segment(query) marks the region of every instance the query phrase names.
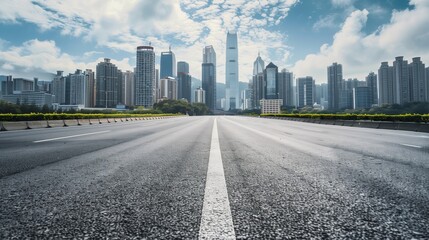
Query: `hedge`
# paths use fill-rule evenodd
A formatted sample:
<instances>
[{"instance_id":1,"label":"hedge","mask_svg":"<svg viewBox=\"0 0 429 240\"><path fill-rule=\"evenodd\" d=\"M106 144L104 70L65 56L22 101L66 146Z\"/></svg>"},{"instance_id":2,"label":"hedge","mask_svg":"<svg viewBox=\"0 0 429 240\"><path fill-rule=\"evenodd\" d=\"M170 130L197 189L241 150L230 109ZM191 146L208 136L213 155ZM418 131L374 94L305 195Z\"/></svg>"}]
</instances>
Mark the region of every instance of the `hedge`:
<instances>
[{"instance_id":1,"label":"hedge","mask_svg":"<svg viewBox=\"0 0 429 240\"><path fill-rule=\"evenodd\" d=\"M306 118L326 120L357 120L378 121L389 121L412 122L429 122L429 114L405 114L397 115L375 114L261 114L260 117L275 117L298 118Z\"/></svg>"},{"instance_id":2,"label":"hedge","mask_svg":"<svg viewBox=\"0 0 429 240\"><path fill-rule=\"evenodd\" d=\"M119 118L150 117L174 116L178 114L85 114L79 113L73 114L63 113L59 114L53 113L32 113L30 114L0 114L0 121L23 121L58 120L82 119L114 118Z\"/></svg>"}]
</instances>

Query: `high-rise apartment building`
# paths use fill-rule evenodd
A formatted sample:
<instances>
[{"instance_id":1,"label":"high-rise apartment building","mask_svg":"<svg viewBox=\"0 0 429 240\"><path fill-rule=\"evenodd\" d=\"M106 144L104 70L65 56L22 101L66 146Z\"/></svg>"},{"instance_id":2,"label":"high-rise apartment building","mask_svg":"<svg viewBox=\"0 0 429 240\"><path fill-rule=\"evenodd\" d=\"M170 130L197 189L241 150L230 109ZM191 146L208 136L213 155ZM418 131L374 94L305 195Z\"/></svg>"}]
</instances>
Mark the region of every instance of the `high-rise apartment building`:
<instances>
[{"instance_id":1,"label":"high-rise apartment building","mask_svg":"<svg viewBox=\"0 0 429 240\"><path fill-rule=\"evenodd\" d=\"M336 110L340 109L340 96L342 88L343 76L342 64L333 63L330 67L329 65L327 69L328 87L328 108L332 110Z\"/></svg>"},{"instance_id":2,"label":"high-rise apartment building","mask_svg":"<svg viewBox=\"0 0 429 240\"><path fill-rule=\"evenodd\" d=\"M176 62L175 55L171 50L171 46L168 52L161 52L160 63L160 77L161 79L169 77L174 77L175 79L177 71L176 70Z\"/></svg>"},{"instance_id":3,"label":"high-rise apartment building","mask_svg":"<svg viewBox=\"0 0 429 240\"><path fill-rule=\"evenodd\" d=\"M266 67L264 71L265 91L264 98L267 99L278 99L279 97L278 84L278 67L271 62L266 66Z\"/></svg>"},{"instance_id":4,"label":"high-rise apartment building","mask_svg":"<svg viewBox=\"0 0 429 240\"><path fill-rule=\"evenodd\" d=\"M293 106L293 73L288 71L284 68L278 75L278 86L279 98L283 100L283 106Z\"/></svg>"},{"instance_id":5,"label":"high-rise apartment building","mask_svg":"<svg viewBox=\"0 0 429 240\"><path fill-rule=\"evenodd\" d=\"M143 106L147 108L152 108L155 102L156 94L155 58L154 48L151 46L138 46L137 49L136 67L135 76L135 106Z\"/></svg>"},{"instance_id":6,"label":"high-rise apartment building","mask_svg":"<svg viewBox=\"0 0 429 240\"><path fill-rule=\"evenodd\" d=\"M194 95L195 97L194 98L196 103L205 103L205 90L204 90L200 87L196 89L194 93L196 95Z\"/></svg>"},{"instance_id":7,"label":"high-rise apartment building","mask_svg":"<svg viewBox=\"0 0 429 240\"><path fill-rule=\"evenodd\" d=\"M189 102L191 102L191 85L192 81L191 76L189 73L189 65L188 63L183 61L179 61L177 64L177 71L178 91L178 98L181 99L185 99Z\"/></svg>"},{"instance_id":8,"label":"high-rise apartment building","mask_svg":"<svg viewBox=\"0 0 429 240\"><path fill-rule=\"evenodd\" d=\"M297 106L301 108L307 106L308 106L312 107L315 102L315 82L311 76L306 76L308 77L298 78L297 80L298 100Z\"/></svg>"},{"instance_id":9,"label":"high-rise apartment building","mask_svg":"<svg viewBox=\"0 0 429 240\"><path fill-rule=\"evenodd\" d=\"M69 74L70 82L70 93L69 91L70 97L70 102L67 104L74 105L85 105L87 102L87 98L86 100L87 95L86 93L88 89L87 88L86 77L84 73L79 69L77 69L74 74Z\"/></svg>"},{"instance_id":10,"label":"high-rise apartment building","mask_svg":"<svg viewBox=\"0 0 429 240\"><path fill-rule=\"evenodd\" d=\"M398 56L400 57L396 57L394 62L393 63L393 69L394 91L394 103L399 104L403 104L409 102L410 102L411 98L410 92L411 94L410 81L409 76L408 61L404 60L402 56Z\"/></svg>"},{"instance_id":11,"label":"high-rise apartment building","mask_svg":"<svg viewBox=\"0 0 429 240\"><path fill-rule=\"evenodd\" d=\"M413 102L423 102L427 100L427 86L425 68L425 64L423 64L420 57L415 57L409 65L409 70L410 92L410 101Z\"/></svg>"},{"instance_id":12,"label":"high-rise apartment building","mask_svg":"<svg viewBox=\"0 0 429 240\"><path fill-rule=\"evenodd\" d=\"M377 80L377 76L374 72L370 72L368 76L366 78L366 85L368 88L368 92L369 102L370 106L374 104L378 104L378 93L377 84L378 86Z\"/></svg>"},{"instance_id":13,"label":"high-rise apartment building","mask_svg":"<svg viewBox=\"0 0 429 240\"><path fill-rule=\"evenodd\" d=\"M260 56L258 52L258 56L254 62L253 67L253 75L250 86L251 92L251 108L256 109L260 109L260 100L264 98L265 91L264 84L264 77L265 63Z\"/></svg>"},{"instance_id":14,"label":"high-rise apartment building","mask_svg":"<svg viewBox=\"0 0 429 240\"><path fill-rule=\"evenodd\" d=\"M361 109L370 108L371 106L371 99L372 101L370 87L360 86L358 87L353 88L353 109Z\"/></svg>"},{"instance_id":15,"label":"high-rise apartment building","mask_svg":"<svg viewBox=\"0 0 429 240\"><path fill-rule=\"evenodd\" d=\"M121 103L122 83L122 73L114 64L109 61L111 59L105 58L103 62L98 63L96 67L96 107L105 108L115 108L119 104L123 104Z\"/></svg>"},{"instance_id":16,"label":"high-rise apartment building","mask_svg":"<svg viewBox=\"0 0 429 240\"><path fill-rule=\"evenodd\" d=\"M63 71L57 71L57 73L54 77L52 83L52 93L55 97L54 98L54 103L65 104L66 102L66 79L63 75Z\"/></svg>"},{"instance_id":17,"label":"high-rise apartment building","mask_svg":"<svg viewBox=\"0 0 429 240\"><path fill-rule=\"evenodd\" d=\"M225 106L224 110L227 111L231 109L241 109L241 103L239 85L238 48L237 33L233 32L227 32L226 47L225 76L226 85L225 88Z\"/></svg>"},{"instance_id":18,"label":"high-rise apartment building","mask_svg":"<svg viewBox=\"0 0 429 240\"><path fill-rule=\"evenodd\" d=\"M382 62L380 68L379 66L378 75L378 83L377 87L378 91L378 103L380 106L384 104L393 104L394 102L394 90L393 71L393 67L388 65L388 62Z\"/></svg>"},{"instance_id":19,"label":"high-rise apartment building","mask_svg":"<svg viewBox=\"0 0 429 240\"><path fill-rule=\"evenodd\" d=\"M86 98L85 107L95 107L96 97L95 99L96 94L95 89L95 73L90 69L86 69L84 73L85 77L86 89Z\"/></svg>"}]
</instances>

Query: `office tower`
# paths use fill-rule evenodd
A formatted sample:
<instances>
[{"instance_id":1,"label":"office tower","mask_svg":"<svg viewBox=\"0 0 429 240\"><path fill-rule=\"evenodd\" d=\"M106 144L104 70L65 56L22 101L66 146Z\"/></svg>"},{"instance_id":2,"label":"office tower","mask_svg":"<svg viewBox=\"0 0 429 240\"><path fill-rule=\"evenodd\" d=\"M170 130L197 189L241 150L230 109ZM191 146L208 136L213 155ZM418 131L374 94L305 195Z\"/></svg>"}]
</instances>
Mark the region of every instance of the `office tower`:
<instances>
[{"instance_id":1,"label":"office tower","mask_svg":"<svg viewBox=\"0 0 429 240\"><path fill-rule=\"evenodd\" d=\"M358 86L360 87L357 87L353 88L353 109L361 109L370 108L371 106L372 97L370 89L370 87Z\"/></svg>"},{"instance_id":2,"label":"office tower","mask_svg":"<svg viewBox=\"0 0 429 240\"><path fill-rule=\"evenodd\" d=\"M162 79L163 78L172 77L176 77L176 62L175 55L171 50L171 45L168 52L161 52L160 63L160 76L158 76Z\"/></svg>"},{"instance_id":3,"label":"office tower","mask_svg":"<svg viewBox=\"0 0 429 240\"><path fill-rule=\"evenodd\" d=\"M264 84L264 74L265 64L261 57L259 53L258 52L258 56L254 62L253 67L253 74L250 86L251 90L251 104L253 109L259 109L260 107L260 100L264 98L265 91Z\"/></svg>"},{"instance_id":4,"label":"office tower","mask_svg":"<svg viewBox=\"0 0 429 240\"><path fill-rule=\"evenodd\" d=\"M189 65L188 63L183 61L179 61L177 64L177 71L178 91L178 99L185 99L189 102L191 102L191 80L192 82L191 76L189 73Z\"/></svg>"},{"instance_id":5,"label":"office tower","mask_svg":"<svg viewBox=\"0 0 429 240\"><path fill-rule=\"evenodd\" d=\"M135 77L134 72L127 70L127 71L122 73L123 87L123 89L122 94L123 92L122 100L123 98L122 102L127 106L134 106L134 96L135 88L134 90L135 84Z\"/></svg>"},{"instance_id":6,"label":"office tower","mask_svg":"<svg viewBox=\"0 0 429 240\"><path fill-rule=\"evenodd\" d=\"M135 78L135 106L143 106L147 108L152 108L155 101L156 93L156 85L155 78L156 80L155 71L155 57L154 48L151 46L138 46L137 49L136 67Z\"/></svg>"},{"instance_id":7,"label":"office tower","mask_svg":"<svg viewBox=\"0 0 429 240\"><path fill-rule=\"evenodd\" d=\"M13 94L13 80L11 75L7 76L3 75L0 75L0 96L3 95L8 95Z\"/></svg>"},{"instance_id":8,"label":"office tower","mask_svg":"<svg viewBox=\"0 0 429 240\"><path fill-rule=\"evenodd\" d=\"M70 96L70 100L69 104L72 105L85 105L87 94L86 96L87 87L86 78L84 73L79 69L77 69L74 74L69 74L70 82L70 90L69 94Z\"/></svg>"},{"instance_id":9,"label":"office tower","mask_svg":"<svg viewBox=\"0 0 429 240\"><path fill-rule=\"evenodd\" d=\"M208 46L204 46L206 47L203 49L203 63L212 63L215 67L216 69L216 53L212 45Z\"/></svg>"},{"instance_id":10,"label":"office tower","mask_svg":"<svg viewBox=\"0 0 429 240\"><path fill-rule=\"evenodd\" d=\"M214 110L216 107L216 84L215 71L215 67L213 63L203 63L202 66L202 87L204 91L205 89L205 103L208 107L210 110Z\"/></svg>"},{"instance_id":11,"label":"office tower","mask_svg":"<svg viewBox=\"0 0 429 240\"><path fill-rule=\"evenodd\" d=\"M86 93L85 102L85 107L95 107L96 98L95 79L95 73L91 70L93 69L86 69L84 73L85 78L86 88L85 95Z\"/></svg>"},{"instance_id":12,"label":"office tower","mask_svg":"<svg viewBox=\"0 0 429 240\"><path fill-rule=\"evenodd\" d=\"M278 67L271 62L266 66L266 67L264 71L264 77L265 85L264 83L265 88L264 93L264 98L267 99L277 99L279 98L278 89Z\"/></svg>"},{"instance_id":13,"label":"office tower","mask_svg":"<svg viewBox=\"0 0 429 240\"><path fill-rule=\"evenodd\" d=\"M422 102L426 101L427 97L426 95L427 93L427 86L425 68L425 64L423 64L420 58L421 57L415 57L409 65L409 69L410 93L410 101L413 102Z\"/></svg>"},{"instance_id":14,"label":"office tower","mask_svg":"<svg viewBox=\"0 0 429 240\"><path fill-rule=\"evenodd\" d=\"M384 104L393 104L394 102L394 88L393 71L393 67L388 65L388 62L382 62L380 67L378 71L378 83L377 87L378 91L378 102L379 106L383 105Z\"/></svg>"},{"instance_id":15,"label":"office tower","mask_svg":"<svg viewBox=\"0 0 429 240\"><path fill-rule=\"evenodd\" d=\"M239 88L239 79L238 56L238 52L237 33L233 32L227 32L226 47L225 76L226 86L225 91L225 95L226 101L224 110L227 111L231 109L239 109L241 104Z\"/></svg>"},{"instance_id":16,"label":"office tower","mask_svg":"<svg viewBox=\"0 0 429 240\"><path fill-rule=\"evenodd\" d=\"M288 71L284 68L278 75L278 86L279 98L284 100L283 101L283 106L293 106L293 73Z\"/></svg>"},{"instance_id":17,"label":"office tower","mask_svg":"<svg viewBox=\"0 0 429 240\"><path fill-rule=\"evenodd\" d=\"M166 77L168 78L164 78L160 79L160 99L164 99L177 100L177 85L178 87L177 81L175 78L171 77Z\"/></svg>"},{"instance_id":18,"label":"office tower","mask_svg":"<svg viewBox=\"0 0 429 240\"><path fill-rule=\"evenodd\" d=\"M366 78L366 85L368 88L369 102L370 106L374 104L378 104L378 93L377 84L378 86L377 80L377 76L374 72L370 72L368 76Z\"/></svg>"},{"instance_id":19,"label":"office tower","mask_svg":"<svg viewBox=\"0 0 429 240\"><path fill-rule=\"evenodd\" d=\"M98 63L96 67L96 107L105 108L115 108L117 104L121 103L121 99L122 83L121 81L122 77L122 73L114 64L109 61L111 60L105 57L104 62Z\"/></svg>"},{"instance_id":20,"label":"office tower","mask_svg":"<svg viewBox=\"0 0 429 240\"><path fill-rule=\"evenodd\" d=\"M394 90L394 103L398 104L402 104L408 102L410 102L410 87L408 63L406 60L404 60L402 56L398 56L400 57L396 57L394 62L393 63L393 68Z\"/></svg>"},{"instance_id":21,"label":"office tower","mask_svg":"<svg viewBox=\"0 0 429 240\"><path fill-rule=\"evenodd\" d=\"M306 106L310 106L312 107L315 102L315 82L311 76L306 76L308 77L299 78L297 79L298 97L298 102L297 106L301 108Z\"/></svg>"},{"instance_id":22,"label":"office tower","mask_svg":"<svg viewBox=\"0 0 429 240\"><path fill-rule=\"evenodd\" d=\"M194 94L195 103L205 103L205 90L204 90L201 87L197 88L194 92L195 96Z\"/></svg>"},{"instance_id":23,"label":"office tower","mask_svg":"<svg viewBox=\"0 0 429 240\"><path fill-rule=\"evenodd\" d=\"M340 107L340 95L342 88L343 75L342 66L341 64L333 63L330 67L329 65L327 69L328 85L328 108L332 110L338 110Z\"/></svg>"}]
</instances>

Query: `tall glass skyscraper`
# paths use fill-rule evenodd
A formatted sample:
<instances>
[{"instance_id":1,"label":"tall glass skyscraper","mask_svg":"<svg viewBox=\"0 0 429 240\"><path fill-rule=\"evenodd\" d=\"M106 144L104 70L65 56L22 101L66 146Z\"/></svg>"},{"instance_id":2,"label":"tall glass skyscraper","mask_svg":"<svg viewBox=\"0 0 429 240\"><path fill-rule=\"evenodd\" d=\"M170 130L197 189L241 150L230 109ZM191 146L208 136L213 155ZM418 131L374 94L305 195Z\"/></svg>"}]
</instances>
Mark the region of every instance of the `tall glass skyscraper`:
<instances>
[{"instance_id":1,"label":"tall glass skyscraper","mask_svg":"<svg viewBox=\"0 0 429 240\"><path fill-rule=\"evenodd\" d=\"M342 66L341 64L333 63L330 67L329 65L327 69L328 85L328 108L334 110L340 109L340 96L342 89L343 76L342 71Z\"/></svg>"},{"instance_id":2,"label":"tall glass skyscraper","mask_svg":"<svg viewBox=\"0 0 429 240\"><path fill-rule=\"evenodd\" d=\"M191 102L191 76L189 73L189 65L188 63L183 61L179 61L177 64L177 71L178 91L178 98L181 99L185 99L189 102Z\"/></svg>"},{"instance_id":3,"label":"tall glass skyscraper","mask_svg":"<svg viewBox=\"0 0 429 240\"><path fill-rule=\"evenodd\" d=\"M154 48L151 46L138 46L137 49L136 67L135 76L135 106L143 106L147 108L152 108L155 101L156 86L155 79L155 57Z\"/></svg>"},{"instance_id":4,"label":"tall glass skyscraper","mask_svg":"<svg viewBox=\"0 0 429 240\"><path fill-rule=\"evenodd\" d=\"M176 77L176 62L175 55L171 50L171 46L168 52L161 52L160 65L160 79L166 78L169 77Z\"/></svg>"},{"instance_id":5,"label":"tall glass skyscraper","mask_svg":"<svg viewBox=\"0 0 429 240\"><path fill-rule=\"evenodd\" d=\"M202 76L202 87L205 92L205 104L213 111L216 107L216 53L213 46L207 46L203 49L203 53Z\"/></svg>"},{"instance_id":6,"label":"tall glass skyscraper","mask_svg":"<svg viewBox=\"0 0 429 240\"><path fill-rule=\"evenodd\" d=\"M224 110L237 109L241 108L241 103L239 87L239 79L238 56L238 52L237 33L233 32L228 32L226 42L226 60L225 64L226 68L225 82L226 80L225 98L226 98L225 102L225 106Z\"/></svg>"},{"instance_id":7,"label":"tall glass skyscraper","mask_svg":"<svg viewBox=\"0 0 429 240\"><path fill-rule=\"evenodd\" d=\"M265 99L278 99L279 94L278 91L278 67L271 62L266 66L266 68L264 73L265 83Z\"/></svg>"}]
</instances>

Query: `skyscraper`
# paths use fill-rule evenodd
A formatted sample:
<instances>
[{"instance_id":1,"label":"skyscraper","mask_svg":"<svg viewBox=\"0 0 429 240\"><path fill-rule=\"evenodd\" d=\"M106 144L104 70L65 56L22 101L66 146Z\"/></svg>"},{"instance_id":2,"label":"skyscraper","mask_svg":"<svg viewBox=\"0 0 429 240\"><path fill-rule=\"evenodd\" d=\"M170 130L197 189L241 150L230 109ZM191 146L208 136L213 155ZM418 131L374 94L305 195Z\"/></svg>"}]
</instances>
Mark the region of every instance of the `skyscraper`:
<instances>
[{"instance_id":1,"label":"skyscraper","mask_svg":"<svg viewBox=\"0 0 429 240\"><path fill-rule=\"evenodd\" d=\"M278 86L279 98L284 100L283 101L283 106L293 106L293 73L288 71L284 68L278 75Z\"/></svg>"},{"instance_id":2,"label":"skyscraper","mask_svg":"<svg viewBox=\"0 0 429 240\"><path fill-rule=\"evenodd\" d=\"M311 76L307 76L307 77L297 79L298 97L298 107L313 106L313 105L315 101L315 82Z\"/></svg>"},{"instance_id":3,"label":"skyscraper","mask_svg":"<svg viewBox=\"0 0 429 240\"><path fill-rule=\"evenodd\" d=\"M85 95L86 93L86 98L85 107L94 107L95 105L96 100L95 97L95 73L90 69L86 69L86 70L84 73L85 77L86 89Z\"/></svg>"},{"instance_id":4,"label":"skyscraper","mask_svg":"<svg viewBox=\"0 0 429 240\"><path fill-rule=\"evenodd\" d=\"M369 105L371 106L373 104L378 104L378 99L377 80L377 76L375 73L371 72L370 72L368 76L366 78L366 85L368 88Z\"/></svg>"},{"instance_id":5,"label":"skyscraper","mask_svg":"<svg viewBox=\"0 0 429 240\"><path fill-rule=\"evenodd\" d=\"M57 71L57 73L54 77L52 83L52 93L55 97L54 96L54 101L55 103L64 104L66 103L66 79L63 75L63 71Z\"/></svg>"},{"instance_id":6,"label":"skyscraper","mask_svg":"<svg viewBox=\"0 0 429 240\"><path fill-rule=\"evenodd\" d=\"M185 99L189 102L191 102L191 76L189 73L189 65L188 63L183 61L179 61L177 64L177 71L178 91L178 98L181 99Z\"/></svg>"},{"instance_id":7,"label":"skyscraper","mask_svg":"<svg viewBox=\"0 0 429 240\"><path fill-rule=\"evenodd\" d=\"M134 90L135 84L135 79L134 72L127 70L129 71L123 72L122 76L123 84L123 94L122 99L123 97L123 103L127 106L134 106L134 98L135 88Z\"/></svg>"},{"instance_id":8,"label":"skyscraper","mask_svg":"<svg viewBox=\"0 0 429 240\"><path fill-rule=\"evenodd\" d=\"M213 46L207 46L203 49L203 53L202 76L202 87L205 92L205 104L213 111L216 107L216 54Z\"/></svg>"},{"instance_id":9,"label":"skyscraper","mask_svg":"<svg viewBox=\"0 0 429 240\"><path fill-rule=\"evenodd\" d=\"M135 78L135 106L143 106L147 108L152 108L155 101L156 85L155 80L155 57L154 48L151 46L138 46L137 49L136 67Z\"/></svg>"},{"instance_id":10,"label":"skyscraper","mask_svg":"<svg viewBox=\"0 0 429 240\"><path fill-rule=\"evenodd\" d=\"M404 60L402 56L398 56L400 57L396 57L394 62L393 63L394 95L394 103L401 104L408 102L410 102L410 87L408 63L406 60Z\"/></svg>"},{"instance_id":11,"label":"skyscraper","mask_svg":"<svg viewBox=\"0 0 429 240\"><path fill-rule=\"evenodd\" d=\"M225 79L226 83L225 94L226 101L224 110L229 111L227 110L234 109L239 109L241 104L239 85L238 50L237 33L233 32L228 32L226 42L226 53L225 70Z\"/></svg>"},{"instance_id":12,"label":"skyscraper","mask_svg":"<svg viewBox=\"0 0 429 240\"><path fill-rule=\"evenodd\" d=\"M264 81L264 74L265 64L261 57L259 53L258 52L258 56L254 62L253 69L253 76L251 82L251 102L252 108L257 109L261 108L260 107L260 100L264 98L265 94Z\"/></svg>"},{"instance_id":13,"label":"skyscraper","mask_svg":"<svg viewBox=\"0 0 429 240\"><path fill-rule=\"evenodd\" d=\"M266 67L264 71L265 91L264 98L267 99L277 99L279 98L278 85L278 67L271 62L266 66Z\"/></svg>"},{"instance_id":14,"label":"skyscraper","mask_svg":"<svg viewBox=\"0 0 429 240\"><path fill-rule=\"evenodd\" d=\"M161 52L160 65L160 77L161 79L169 77L176 77L176 63L175 54L171 51L171 47L170 47L168 52Z\"/></svg>"},{"instance_id":15,"label":"skyscraper","mask_svg":"<svg viewBox=\"0 0 429 240\"><path fill-rule=\"evenodd\" d=\"M9 95L13 93L13 80L11 75L7 76L1 75L0 78L0 96L3 95Z\"/></svg>"},{"instance_id":16,"label":"skyscraper","mask_svg":"<svg viewBox=\"0 0 429 240\"><path fill-rule=\"evenodd\" d=\"M86 96L87 87L85 74L79 69L77 69L74 74L69 74L70 80L70 105L84 105L85 107L86 100L87 94Z\"/></svg>"},{"instance_id":17,"label":"skyscraper","mask_svg":"<svg viewBox=\"0 0 429 240\"><path fill-rule=\"evenodd\" d=\"M384 104L393 104L394 102L394 90L393 71L393 67L388 65L388 62L382 62L380 68L379 66L378 75L378 103L380 106Z\"/></svg>"},{"instance_id":18,"label":"skyscraper","mask_svg":"<svg viewBox=\"0 0 429 240\"><path fill-rule=\"evenodd\" d=\"M329 65L327 69L328 85L328 108L332 110L338 110L340 107L340 95L342 88L343 75L342 66L341 64L333 63L330 67Z\"/></svg>"},{"instance_id":19,"label":"skyscraper","mask_svg":"<svg viewBox=\"0 0 429 240\"><path fill-rule=\"evenodd\" d=\"M425 70L425 64L423 64L420 58L421 57L415 57L409 65L410 89L410 97L410 101L415 102L422 102L426 101L427 97L426 95L427 93L427 86Z\"/></svg>"},{"instance_id":20,"label":"skyscraper","mask_svg":"<svg viewBox=\"0 0 429 240\"><path fill-rule=\"evenodd\" d=\"M214 110L216 107L216 89L215 68L213 64L213 63L203 63L202 66L202 87L204 91L205 89L205 104L210 108L208 109Z\"/></svg>"},{"instance_id":21,"label":"skyscraper","mask_svg":"<svg viewBox=\"0 0 429 240\"><path fill-rule=\"evenodd\" d=\"M168 78L164 78L160 79L160 98L163 99L168 99L177 100L177 81L175 78L171 77L166 77Z\"/></svg>"},{"instance_id":22,"label":"skyscraper","mask_svg":"<svg viewBox=\"0 0 429 240\"><path fill-rule=\"evenodd\" d=\"M110 59L106 58L105 57L104 62L97 63L96 72L96 107L105 108L115 108L117 104L121 103L121 97L122 85L121 81L122 77L121 71L112 63L111 64Z\"/></svg>"}]
</instances>

